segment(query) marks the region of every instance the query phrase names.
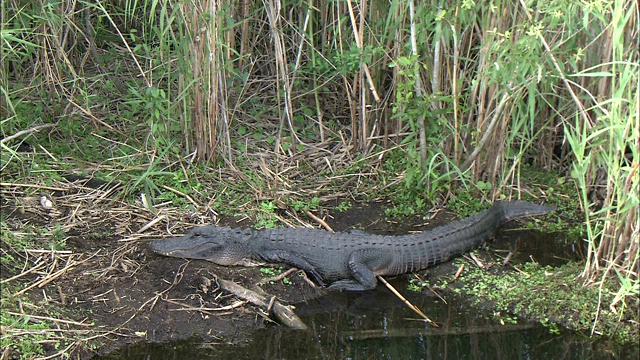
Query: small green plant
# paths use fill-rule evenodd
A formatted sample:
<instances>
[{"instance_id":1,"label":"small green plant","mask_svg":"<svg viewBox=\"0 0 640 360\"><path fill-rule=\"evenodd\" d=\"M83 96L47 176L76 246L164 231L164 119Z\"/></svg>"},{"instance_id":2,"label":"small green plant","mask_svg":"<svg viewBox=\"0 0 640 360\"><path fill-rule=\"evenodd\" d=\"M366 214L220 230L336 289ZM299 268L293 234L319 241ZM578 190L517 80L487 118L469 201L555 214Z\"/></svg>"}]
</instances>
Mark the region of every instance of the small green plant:
<instances>
[{"instance_id":1,"label":"small green plant","mask_svg":"<svg viewBox=\"0 0 640 360\"><path fill-rule=\"evenodd\" d=\"M529 261L519 266L520 271L502 271L497 274L472 266L467 266L463 276L458 279L462 284L462 296L471 297L475 305L482 307L488 302L492 303L491 307L501 321L506 321L505 314L513 314L530 319L535 319L555 333L559 331L559 325L575 330L586 331L594 327L599 331L615 337L623 342L633 341L633 338L623 336L634 323L633 316L629 310L621 306L617 310L625 313L626 321L620 322L620 314L612 309L600 307L598 302L613 303L617 292L609 290L617 287L616 282L606 279L601 288L608 290L600 291L597 287L584 287L574 280L581 271L581 264L569 263L558 267L544 266ZM466 260L459 259L455 262L463 262Z\"/></svg>"},{"instance_id":2,"label":"small green plant","mask_svg":"<svg viewBox=\"0 0 640 360\"><path fill-rule=\"evenodd\" d=\"M67 234L62 230L62 226L59 224L55 224L55 228L51 231L51 248L55 250L64 250L66 243L65 239L67 238Z\"/></svg>"},{"instance_id":3,"label":"small green plant","mask_svg":"<svg viewBox=\"0 0 640 360\"><path fill-rule=\"evenodd\" d=\"M340 213L344 212L348 210L352 207L352 203L349 201L344 201L340 203L339 203L337 207L336 208Z\"/></svg>"},{"instance_id":4,"label":"small green plant","mask_svg":"<svg viewBox=\"0 0 640 360\"><path fill-rule=\"evenodd\" d=\"M319 208L320 204L320 200L318 197L314 197L308 202L307 202L300 200L294 200L292 204L292 206L295 211L306 210L311 211L316 210Z\"/></svg>"},{"instance_id":5,"label":"small green plant","mask_svg":"<svg viewBox=\"0 0 640 360\"><path fill-rule=\"evenodd\" d=\"M275 268L271 267L263 267L259 270L261 274L261 275L271 278L279 276L285 271L282 267ZM290 285L292 284L291 280L287 277L284 277L281 279L284 285ZM273 284L274 282L269 280L269 284Z\"/></svg>"},{"instance_id":6,"label":"small green plant","mask_svg":"<svg viewBox=\"0 0 640 360\"><path fill-rule=\"evenodd\" d=\"M417 188L401 187L398 191L391 196L395 207L385 209L385 215L389 217L395 217L426 213L428 204Z\"/></svg>"},{"instance_id":7,"label":"small green plant","mask_svg":"<svg viewBox=\"0 0 640 360\"><path fill-rule=\"evenodd\" d=\"M42 356L46 353L42 344L52 333L47 331L51 329L50 323L44 322L31 322L29 316L16 316L8 314L7 315L4 310L0 316L0 322L5 330L10 328L11 332L0 337L0 346L5 349L11 347L19 354L21 359L28 359ZM16 333L20 332L20 335L12 335L12 333Z\"/></svg>"},{"instance_id":8,"label":"small green plant","mask_svg":"<svg viewBox=\"0 0 640 360\"><path fill-rule=\"evenodd\" d=\"M264 276L268 276L273 277L271 276L276 276L279 274L276 274L276 269L271 267L262 267L264 268L260 268L260 273Z\"/></svg>"},{"instance_id":9,"label":"small green plant","mask_svg":"<svg viewBox=\"0 0 640 360\"><path fill-rule=\"evenodd\" d=\"M277 208L274 201L264 201L260 203L260 207L258 212L256 215L256 228L276 228L278 223L277 219L274 215Z\"/></svg>"},{"instance_id":10,"label":"small green plant","mask_svg":"<svg viewBox=\"0 0 640 360\"><path fill-rule=\"evenodd\" d=\"M428 283L424 281L420 280L416 278L412 278L409 283L407 287L409 291L420 292L424 287L428 286Z\"/></svg>"}]
</instances>

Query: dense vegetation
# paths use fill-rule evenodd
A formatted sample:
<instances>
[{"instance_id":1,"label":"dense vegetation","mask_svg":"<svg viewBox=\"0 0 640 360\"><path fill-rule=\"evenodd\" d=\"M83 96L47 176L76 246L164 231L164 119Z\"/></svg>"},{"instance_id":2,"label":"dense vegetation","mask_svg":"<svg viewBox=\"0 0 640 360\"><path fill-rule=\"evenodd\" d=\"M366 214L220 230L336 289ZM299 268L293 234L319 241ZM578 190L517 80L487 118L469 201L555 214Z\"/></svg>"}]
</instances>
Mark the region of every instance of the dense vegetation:
<instances>
[{"instance_id":1,"label":"dense vegetation","mask_svg":"<svg viewBox=\"0 0 640 360\"><path fill-rule=\"evenodd\" d=\"M288 192L288 205L300 210L318 206L318 201L359 193L371 199L371 192L401 185L396 194L410 211L424 211L428 204L441 204L466 192L491 199L510 197L549 198L555 189L529 191L530 180L522 175L535 168L557 173L557 187L574 184L589 250L582 276L585 285L601 285L607 277L617 281L615 301L602 306L627 307L639 290L640 179L639 4L631 0L470 1L388 1L300 2L263 1L221 2L212 0L68 1L2 0L1 59L0 68L3 196L15 183L34 184L25 191L53 185L70 171L124 184L118 195L124 201L140 201L149 209L169 201L177 207L193 206L203 213L253 209L266 225L283 192ZM206 190L211 180L217 192ZM25 155L25 147L39 156ZM245 186L255 195L247 197Z\"/></svg>"}]
</instances>

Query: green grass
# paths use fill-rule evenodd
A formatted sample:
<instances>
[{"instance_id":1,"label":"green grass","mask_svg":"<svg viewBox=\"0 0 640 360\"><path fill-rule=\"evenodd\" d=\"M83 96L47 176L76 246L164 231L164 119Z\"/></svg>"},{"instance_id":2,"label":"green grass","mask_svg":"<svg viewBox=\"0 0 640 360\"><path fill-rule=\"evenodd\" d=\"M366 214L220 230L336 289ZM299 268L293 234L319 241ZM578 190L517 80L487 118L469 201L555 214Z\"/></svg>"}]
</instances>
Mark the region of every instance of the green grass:
<instances>
[{"instance_id":1,"label":"green grass","mask_svg":"<svg viewBox=\"0 0 640 360\"><path fill-rule=\"evenodd\" d=\"M509 314L514 314L520 317L537 321L549 327L551 331L557 331L557 324L580 332L589 333L595 325L595 333L613 338L622 343L634 343L637 339L634 333L637 329L633 322L638 320L631 310L618 305L617 313L602 304L611 304L616 294L617 284L610 280L603 285L604 290L601 295L597 286L585 286L577 279L582 270L583 264L572 262L558 267L544 266L531 262L518 266L521 271L507 270L494 272L479 268L462 260L456 260L456 263L466 262L466 267L459 281L462 285L458 287L445 282L438 285L452 290L471 300L476 306L493 308L494 315L500 319ZM594 322L597 315L598 321Z\"/></svg>"},{"instance_id":2,"label":"green grass","mask_svg":"<svg viewBox=\"0 0 640 360\"><path fill-rule=\"evenodd\" d=\"M50 337L51 332L46 330L52 330L52 324L45 321L35 322L30 322L29 316L15 316L7 313L8 308L3 305L3 310L0 316L0 322L5 329L10 329L11 332L16 334L20 331L20 335L4 335L0 337L0 345L3 349L9 347L20 356L19 359L29 359L45 355L45 349L41 343ZM11 311L17 311L13 307Z\"/></svg>"}]
</instances>

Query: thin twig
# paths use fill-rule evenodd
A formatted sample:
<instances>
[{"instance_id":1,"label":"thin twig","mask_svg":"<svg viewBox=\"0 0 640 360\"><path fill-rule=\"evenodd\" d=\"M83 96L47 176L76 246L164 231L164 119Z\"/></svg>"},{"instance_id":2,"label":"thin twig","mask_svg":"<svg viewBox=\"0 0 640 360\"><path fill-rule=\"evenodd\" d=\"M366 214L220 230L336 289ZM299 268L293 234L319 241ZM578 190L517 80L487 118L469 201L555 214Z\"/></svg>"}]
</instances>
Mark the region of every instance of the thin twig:
<instances>
[{"instance_id":1,"label":"thin twig","mask_svg":"<svg viewBox=\"0 0 640 360\"><path fill-rule=\"evenodd\" d=\"M48 190L57 191L67 191L70 189L68 188L54 187L41 185L37 184L28 184L12 183L0 182L0 186L13 187L18 187L35 188Z\"/></svg>"},{"instance_id":2,"label":"thin twig","mask_svg":"<svg viewBox=\"0 0 640 360\"><path fill-rule=\"evenodd\" d=\"M43 124L31 128L19 131L14 134L1 139L0 140L0 144L3 144L13 139L21 136L25 134L29 134L42 130L42 129L57 126L54 124Z\"/></svg>"},{"instance_id":3,"label":"thin twig","mask_svg":"<svg viewBox=\"0 0 640 360\"><path fill-rule=\"evenodd\" d=\"M37 270L40 270L44 265L44 263L40 263L35 266L14 276L10 278L5 279L1 281L0 280L0 284L4 284L22 277Z\"/></svg>"},{"instance_id":4,"label":"thin twig","mask_svg":"<svg viewBox=\"0 0 640 360\"><path fill-rule=\"evenodd\" d=\"M472 253L469 253L470 258L471 257L478 267L484 269L485 267L483 263Z\"/></svg>"},{"instance_id":5,"label":"thin twig","mask_svg":"<svg viewBox=\"0 0 640 360\"><path fill-rule=\"evenodd\" d=\"M241 306L247 303L246 301L237 301L230 305L215 308L201 307L196 307L185 304L174 300L168 299L163 299L163 301L176 305L181 306L181 308L175 309L169 309L169 311L189 311L210 312L208 311L216 312L232 310Z\"/></svg>"},{"instance_id":6,"label":"thin twig","mask_svg":"<svg viewBox=\"0 0 640 360\"><path fill-rule=\"evenodd\" d=\"M5 312L7 313L16 316L25 316L30 318L61 323L70 325L88 327L92 326L94 325L90 324L66 320L42 316L32 315L21 313L17 313L9 311Z\"/></svg>"},{"instance_id":7,"label":"thin twig","mask_svg":"<svg viewBox=\"0 0 640 360\"><path fill-rule=\"evenodd\" d=\"M184 193L165 185L160 185L161 187L178 195L183 197L193 204L196 208L199 208L200 206L196 201L187 194Z\"/></svg>"},{"instance_id":8,"label":"thin twig","mask_svg":"<svg viewBox=\"0 0 640 360\"><path fill-rule=\"evenodd\" d=\"M465 265L463 264L461 264L453 279L454 281L458 279L465 267Z\"/></svg>"},{"instance_id":9,"label":"thin twig","mask_svg":"<svg viewBox=\"0 0 640 360\"><path fill-rule=\"evenodd\" d=\"M334 230L323 220L312 213L308 210L305 209L305 213L311 218L317 222L323 227L327 230L331 232L334 232Z\"/></svg>"},{"instance_id":10,"label":"thin twig","mask_svg":"<svg viewBox=\"0 0 640 360\"><path fill-rule=\"evenodd\" d=\"M378 280L379 280L388 288L402 301L412 310L426 321L428 322L435 327L438 327L438 325L430 319L417 307L410 302L403 296L390 284L381 276L377 276Z\"/></svg>"}]
</instances>

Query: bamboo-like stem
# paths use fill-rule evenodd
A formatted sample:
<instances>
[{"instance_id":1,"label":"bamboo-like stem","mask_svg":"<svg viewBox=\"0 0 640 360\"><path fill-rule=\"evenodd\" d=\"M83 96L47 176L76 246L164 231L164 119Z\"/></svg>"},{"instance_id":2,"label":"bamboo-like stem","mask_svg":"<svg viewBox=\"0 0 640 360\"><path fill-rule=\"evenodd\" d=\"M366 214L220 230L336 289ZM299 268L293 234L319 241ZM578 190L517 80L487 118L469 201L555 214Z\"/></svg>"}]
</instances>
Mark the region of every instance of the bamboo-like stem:
<instances>
[{"instance_id":1,"label":"bamboo-like stem","mask_svg":"<svg viewBox=\"0 0 640 360\"><path fill-rule=\"evenodd\" d=\"M415 120L418 124L419 134L420 158L423 165L427 163L427 144L426 135L425 120L422 116ZM415 9L414 0L410 0L409 3L410 25L410 34L412 51L412 55L414 55L414 61L417 61L418 52L417 45L415 23ZM417 97L421 99L424 95L424 91L417 66L414 67L415 75L415 85L414 85ZM435 66L434 71L435 73Z\"/></svg>"},{"instance_id":2,"label":"bamboo-like stem","mask_svg":"<svg viewBox=\"0 0 640 360\"><path fill-rule=\"evenodd\" d=\"M291 148L295 149L296 142L299 142L293 126L293 114L291 96L291 82L289 78L289 68L286 56L286 47L282 32L280 17L281 5L279 1L269 0L263 0L270 27L270 31L273 41L276 67L278 76L277 76L279 87L282 86L283 96L282 102L283 112L280 116L280 122L276 139L274 151L280 153L280 144L282 140L282 134L286 121L291 134ZM277 97L280 98L279 92Z\"/></svg>"},{"instance_id":3,"label":"bamboo-like stem","mask_svg":"<svg viewBox=\"0 0 640 360\"><path fill-rule=\"evenodd\" d=\"M458 24L456 21L456 25L452 25L453 49L453 60L451 84L452 88L452 100L454 127L454 133L452 137L453 141L453 149L454 163L459 165L460 159L459 138L458 133L460 132L459 121L458 96L459 98L458 89L458 72L460 52L459 47L458 37L457 33L459 32ZM456 8L456 15L460 9Z\"/></svg>"},{"instance_id":4,"label":"bamboo-like stem","mask_svg":"<svg viewBox=\"0 0 640 360\"><path fill-rule=\"evenodd\" d=\"M505 91L498 105L494 111L494 114L481 139L470 156L468 157L462 165L461 168L465 169L471 165L475 161L477 157L480 153L483 148L494 133L493 132L498 123L501 116L501 111L505 106L509 97L509 93Z\"/></svg>"}]
</instances>

